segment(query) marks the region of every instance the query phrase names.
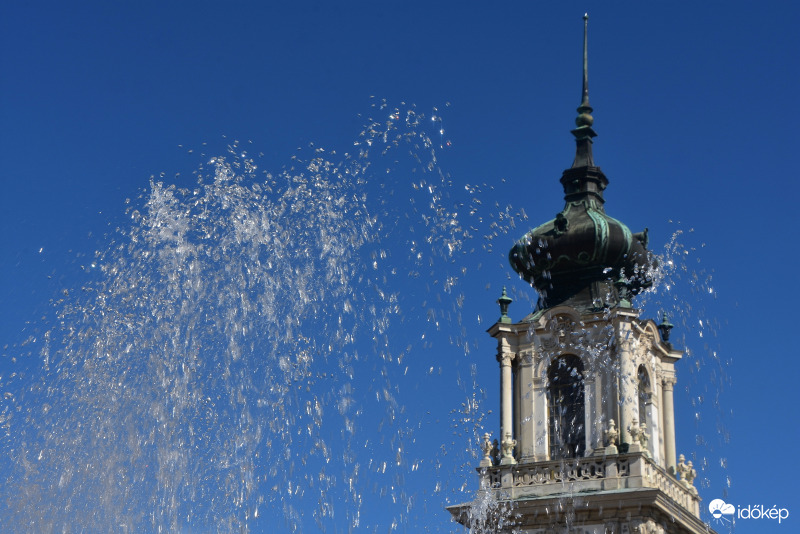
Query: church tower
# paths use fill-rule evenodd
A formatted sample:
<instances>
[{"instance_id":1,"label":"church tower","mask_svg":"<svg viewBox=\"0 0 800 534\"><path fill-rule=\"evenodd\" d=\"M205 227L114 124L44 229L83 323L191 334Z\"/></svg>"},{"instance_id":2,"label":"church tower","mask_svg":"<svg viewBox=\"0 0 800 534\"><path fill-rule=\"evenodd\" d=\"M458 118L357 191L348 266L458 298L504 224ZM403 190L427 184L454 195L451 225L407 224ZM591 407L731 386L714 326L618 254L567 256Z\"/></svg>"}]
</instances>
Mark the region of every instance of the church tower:
<instances>
[{"instance_id":1,"label":"church tower","mask_svg":"<svg viewBox=\"0 0 800 534\"><path fill-rule=\"evenodd\" d=\"M696 475L691 462L676 454L673 391L676 381L675 366L683 354L669 342L670 324L665 316L659 324L642 317L631 301L652 284L651 276L656 260L648 250L647 230L633 234L625 224L607 215L603 204L608 180L593 160L592 145L595 134L588 90L587 39L588 15L584 18L583 88L575 129L576 153L573 165L562 173L565 205L555 218L529 231L511 249L509 257L512 268L535 288L540 296L533 312L515 323L508 314L511 301L504 290L499 302L501 317L487 332L496 339L501 385L499 436L484 435L482 442L483 457L478 468L480 483L479 498L488 496L510 505L510 517L490 531L515 530L534 534L682 534L710 532L699 516L700 499L693 482ZM487 522L486 511L467 503L448 508L455 520L471 528Z\"/></svg>"}]
</instances>

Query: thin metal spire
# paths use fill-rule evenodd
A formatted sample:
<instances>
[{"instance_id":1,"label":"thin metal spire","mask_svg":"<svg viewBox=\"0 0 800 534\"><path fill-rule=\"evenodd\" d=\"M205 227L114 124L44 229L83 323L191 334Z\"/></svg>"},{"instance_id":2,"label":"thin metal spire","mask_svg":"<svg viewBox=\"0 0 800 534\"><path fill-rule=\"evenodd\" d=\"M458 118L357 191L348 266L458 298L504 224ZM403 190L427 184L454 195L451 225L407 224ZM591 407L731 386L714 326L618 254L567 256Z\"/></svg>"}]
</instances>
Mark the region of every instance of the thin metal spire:
<instances>
[{"instance_id":1,"label":"thin metal spire","mask_svg":"<svg viewBox=\"0 0 800 534\"><path fill-rule=\"evenodd\" d=\"M588 13L585 13L583 18L584 22L583 60L583 73L582 96L581 105L578 111L581 112L581 108L589 108L588 112L592 111L589 105L588 80Z\"/></svg>"},{"instance_id":2,"label":"thin metal spire","mask_svg":"<svg viewBox=\"0 0 800 534\"><path fill-rule=\"evenodd\" d=\"M582 97L580 106L577 108L578 116L575 121L577 128L570 132L576 137L576 156L572 168L594 166L592 151L592 138L597 135L592 128L593 118L591 114L593 109L589 104L588 81L588 13L583 16L584 24L583 69Z\"/></svg>"}]
</instances>

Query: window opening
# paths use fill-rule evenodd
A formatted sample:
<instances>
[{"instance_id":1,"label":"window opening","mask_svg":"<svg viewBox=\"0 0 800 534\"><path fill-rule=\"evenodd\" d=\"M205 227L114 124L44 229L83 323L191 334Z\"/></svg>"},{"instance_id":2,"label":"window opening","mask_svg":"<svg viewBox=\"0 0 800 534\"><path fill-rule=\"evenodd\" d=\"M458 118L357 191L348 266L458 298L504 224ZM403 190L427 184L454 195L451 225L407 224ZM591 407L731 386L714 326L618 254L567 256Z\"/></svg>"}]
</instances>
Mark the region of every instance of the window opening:
<instances>
[{"instance_id":1,"label":"window opening","mask_svg":"<svg viewBox=\"0 0 800 534\"><path fill-rule=\"evenodd\" d=\"M558 358L549 365L548 372L549 415L550 459L582 457L585 450L585 416L583 363L576 355L566 355Z\"/></svg>"}]
</instances>

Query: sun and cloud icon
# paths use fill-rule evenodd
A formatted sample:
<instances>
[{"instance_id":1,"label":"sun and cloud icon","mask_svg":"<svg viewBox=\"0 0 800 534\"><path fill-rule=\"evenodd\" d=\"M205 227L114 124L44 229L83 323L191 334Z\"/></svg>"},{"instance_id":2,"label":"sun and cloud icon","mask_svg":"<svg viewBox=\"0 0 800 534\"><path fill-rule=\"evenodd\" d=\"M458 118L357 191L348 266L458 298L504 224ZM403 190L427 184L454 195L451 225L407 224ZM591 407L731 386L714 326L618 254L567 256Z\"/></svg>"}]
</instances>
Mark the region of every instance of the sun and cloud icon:
<instances>
[{"instance_id":1,"label":"sun and cloud icon","mask_svg":"<svg viewBox=\"0 0 800 534\"><path fill-rule=\"evenodd\" d=\"M714 499L708 504L709 511L717 522L729 522L731 521L730 517L724 517L727 516L733 516L735 512L735 505L725 503L722 499Z\"/></svg>"}]
</instances>

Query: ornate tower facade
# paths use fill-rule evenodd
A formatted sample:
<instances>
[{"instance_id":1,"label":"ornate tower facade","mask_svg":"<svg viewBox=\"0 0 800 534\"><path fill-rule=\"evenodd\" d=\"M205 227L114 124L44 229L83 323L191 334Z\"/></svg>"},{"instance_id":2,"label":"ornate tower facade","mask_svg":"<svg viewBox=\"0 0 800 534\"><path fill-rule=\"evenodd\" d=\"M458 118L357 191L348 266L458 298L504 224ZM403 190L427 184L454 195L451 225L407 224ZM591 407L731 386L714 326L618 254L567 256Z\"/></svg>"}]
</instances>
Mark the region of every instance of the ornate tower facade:
<instances>
[{"instance_id":1,"label":"ornate tower facade","mask_svg":"<svg viewBox=\"0 0 800 534\"><path fill-rule=\"evenodd\" d=\"M584 17L583 91L575 127L576 155L572 166L562 173L565 206L553 219L529 231L512 248L508 258L515 271L538 290L539 298L535 311L516 322L507 315L511 300L504 291L499 300L502 315L488 331L497 341L497 358L501 374L500 429L497 440L488 433L483 437L479 495L510 504L510 515L502 525L491 527L492 532L514 529L532 534L625 534L704 533L710 530L699 518L699 495L693 484L695 473L691 463L676 455L673 392L676 381L675 366L683 354L669 343L670 325L665 317L660 324L642 317L632 303L636 295L651 285L655 259L648 249L647 231L633 234L624 224L604 213L604 192L609 182L593 158L593 111L589 103L587 55L588 17ZM468 503L448 508L455 520L467 526L486 525L486 512Z\"/></svg>"}]
</instances>

